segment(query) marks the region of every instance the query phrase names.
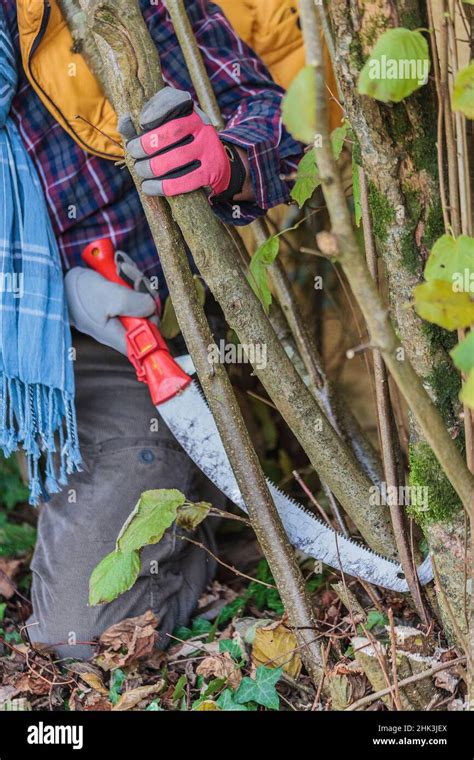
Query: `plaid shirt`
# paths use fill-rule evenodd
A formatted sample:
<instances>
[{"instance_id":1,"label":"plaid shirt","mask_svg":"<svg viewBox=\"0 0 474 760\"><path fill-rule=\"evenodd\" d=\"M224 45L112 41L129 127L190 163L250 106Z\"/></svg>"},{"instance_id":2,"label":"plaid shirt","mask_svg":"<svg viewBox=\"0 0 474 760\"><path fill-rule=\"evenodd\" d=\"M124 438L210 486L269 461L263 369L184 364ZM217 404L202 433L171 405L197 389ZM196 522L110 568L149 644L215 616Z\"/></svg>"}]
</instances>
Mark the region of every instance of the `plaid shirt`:
<instances>
[{"instance_id":1,"label":"plaid shirt","mask_svg":"<svg viewBox=\"0 0 474 760\"><path fill-rule=\"evenodd\" d=\"M65 269L81 264L81 253L86 244L100 237L110 237L117 248L127 251L147 275L159 277L161 295L167 293L155 246L132 180L128 172L115 166L113 162L93 156L83 151L53 118L34 91L21 68L15 0L0 0L4 7L18 59L19 85L11 112L40 177ZM282 127L280 108L283 92L272 80L261 60L239 39L221 10L206 0L187 0L188 13L226 124L221 134L222 139L242 147L248 154L256 203L239 203L241 218L234 217L232 204L216 204L213 208L223 221L233 224L247 224L267 209L288 200L289 187L280 177L293 171L301 149ZM141 0L142 12L152 37L160 52L164 78L170 86L189 91L197 99L171 22L162 1L152 5L148 0Z\"/></svg>"}]
</instances>

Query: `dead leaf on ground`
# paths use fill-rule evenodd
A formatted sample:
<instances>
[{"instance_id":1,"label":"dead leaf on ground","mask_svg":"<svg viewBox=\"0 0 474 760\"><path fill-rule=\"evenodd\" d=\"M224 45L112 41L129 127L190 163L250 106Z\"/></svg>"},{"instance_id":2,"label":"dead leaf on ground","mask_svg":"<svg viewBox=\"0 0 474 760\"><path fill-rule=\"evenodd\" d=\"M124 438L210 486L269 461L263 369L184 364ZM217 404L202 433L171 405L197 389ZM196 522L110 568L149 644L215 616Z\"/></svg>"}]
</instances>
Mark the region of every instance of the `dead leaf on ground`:
<instances>
[{"instance_id":1,"label":"dead leaf on ground","mask_svg":"<svg viewBox=\"0 0 474 760\"><path fill-rule=\"evenodd\" d=\"M15 593L15 587L11 582L22 564L22 560L7 559L0 557L0 595L9 600Z\"/></svg>"},{"instance_id":2,"label":"dead leaf on ground","mask_svg":"<svg viewBox=\"0 0 474 760\"><path fill-rule=\"evenodd\" d=\"M458 686L460 678L455 675L447 670L443 670L436 674L435 679L435 685L439 688L441 688L453 694L454 694Z\"/></svg>"},{"instance_id":3,"label":"dead leaf on ground","mask_svg":"<svg viewBox=\"0 0 474 760\"><path fill-rule=\"evenodd\" d=\"M113 708L113 711L125 711L130 710L137 706L142 701L151 695L161 692L165 684L163 678L156 682L158 683L140 687L124 692L117 703Z\"/></svg>"},{"instance_id":4,"label":"dead leaf on ground","mask_svg":"<svg viewBox=\"0 0 474 760\"><path fill-rule=\"evenodd\" d=\"M233 689L237 689L242 679L241 671L240 670L228 652L224 652L223 654L219 654L205 658L196 669L196 674L201 675L205 678L213 676L217 678L226 678L229 684Z\"/></svg>"},{"instance_id":5,"label":"dead leaf on ground","mask_svg":"<svg viewBox=\"0 0 474 760\"><path fill-rule=\"evenodd\" d=\"M29 671L21 674L14 684L18 693L29 693L37 695L48 694L55 685L60 685L64 679L51 673L40 674L32 671ZM60 683L55 683L57 681Z\"/></svg>"},{"instance_id":6,"label":"dead leaf on ground","mask_svg":"<svg viewBox=\"0 0 474 760\"><path fill-rule=\"evenodd\" d=\"M194 642L190 640L176 646L168 650L169 660L173 660L185 657L189 657L196 652L199 657L203 652L211 655L218 654L219 650L219 645L218 641L210 642L206 642L196 641Z\"/></svg>"},{"instance_id":7,"label":"dead leaf on ground","mask_svg":"<svg viewBox=\"0 0 474 760\"><path fill-rule=\"evenodd\" d=\"M137 659L151 654L155 646L158 635L156 628L158 621L157 616L149 609L144 615L126 619L108 628L101 636L99 640L99 649L96 659L97 664L105 670L109 670L127 665Z\"/></svg>"},{"instance_id":8,"label":"dead leaf on ground","mask_svg":"<svg viewBox=\"0 0 474 760\"><path fill-rule=\"evenodd\" d=\"M6 685L0 686L0 706L3 702L10 701L19 691L17 687L10 684Z\"/></svg>"},{"instance_id":9,"label":"dead leaf on ground","mask_svg":"<svg viewBox=\"0 0 474 760\"><path fill-rule=\"evenodd\" d=\"M276 668L283 667L284 672L295 679L297 679L301 671L302 663L301 658L298 652L298 645L295 635L284 625L281 622L276 625L257 628L254 642L252 650L252 658L255 664Z\"/></svg>"},{"instance_id":10,"label":"dead leaf on ground","mask_svg":"<svg viewBox=\"0 0 474 760\"><path fill-rule=\"evenodd\" d=\"M69 701L69 709L72 711L111 711L113 706L109 699L105 696L93 690L89 690L88 692L83 692L80 688L75 688L71 693Z\"/></svg>"}]
</instances>

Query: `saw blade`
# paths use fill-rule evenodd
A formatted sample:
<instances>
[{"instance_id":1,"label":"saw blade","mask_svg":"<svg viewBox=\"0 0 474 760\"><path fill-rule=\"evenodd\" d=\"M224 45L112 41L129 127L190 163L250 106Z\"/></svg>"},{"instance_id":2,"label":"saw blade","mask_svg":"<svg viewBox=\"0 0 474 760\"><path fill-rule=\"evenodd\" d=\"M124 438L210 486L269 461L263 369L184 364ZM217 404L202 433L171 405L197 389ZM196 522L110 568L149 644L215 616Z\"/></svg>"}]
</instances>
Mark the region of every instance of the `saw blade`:
<instances>
[{"instance_id":1,"label":"saw blade","mask_svg":"<svg viewBox=\"0 0 474 760\"><path fill-rule=\"evenodd\" d=\"M408 592L408 587L401 566L335 531L307 509L288 496L267 479L269 488L289 539L295 548L337 570L379 586L400 592ZM193 461L217 488L244 512L248 512L220 437L215 421L202 392L196 381L192 381L182 392L156 407L164 421L179 443ZM429 582L433 576L429 556L417 569L419 579L422 584Z\"/></svg>"}]
</instances>

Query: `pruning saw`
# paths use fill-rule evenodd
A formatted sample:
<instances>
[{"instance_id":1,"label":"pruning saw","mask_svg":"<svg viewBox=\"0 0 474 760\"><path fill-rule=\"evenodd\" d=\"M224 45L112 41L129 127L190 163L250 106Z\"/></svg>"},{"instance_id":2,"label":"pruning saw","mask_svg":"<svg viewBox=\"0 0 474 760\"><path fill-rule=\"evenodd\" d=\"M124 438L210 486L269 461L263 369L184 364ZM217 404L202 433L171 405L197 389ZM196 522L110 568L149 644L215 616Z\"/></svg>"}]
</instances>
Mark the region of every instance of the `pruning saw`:
<instances>
[{"instance_id":1,"label":"pruning saw","mask_svg":"<svg viewBox=\"0 0 474 760\"><path fill-rule=\"evenodd\" d=\"M173 359L157 327L147 319L131 317L120 317L127 332L128 357L136 371L138 380L147 384L154 404L160 416L190 458L227 498L244 512L248 512L233 472L212 414L197 381L193 379L195 368L189 355ZM267 478L269 489L289 539L295 548L336 570L378 586L400 592L408 592L408 586L401 566L335 531L306 508L287 495ZM117 273L114 248L111 239L103 238L88 245L83 252L83 259L86 264L111 281L126 287L131 287ZM423 585L434 578L429 555L417 569L418 578Z\"/></svg>"}]
</instances>

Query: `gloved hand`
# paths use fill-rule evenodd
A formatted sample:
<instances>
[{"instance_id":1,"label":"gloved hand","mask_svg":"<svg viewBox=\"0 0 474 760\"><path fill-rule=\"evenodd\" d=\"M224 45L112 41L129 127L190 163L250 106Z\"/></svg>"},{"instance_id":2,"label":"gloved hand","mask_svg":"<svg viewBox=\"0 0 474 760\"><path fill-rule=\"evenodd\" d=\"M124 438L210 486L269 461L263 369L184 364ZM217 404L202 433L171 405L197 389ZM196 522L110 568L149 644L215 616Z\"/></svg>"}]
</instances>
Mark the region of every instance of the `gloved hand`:
<instances>
[{"instance_id":1,"label":"gloved hand","mask_svg":"<svg viewBox=\"0 0 474 760\"><path fill-rule=\"evenodd\" d=\"M81 332L89 335L101 343L127 355L126 331L119 320L118 316L146 317L156 321L159 302L153 296L154 291L147 280L126 254L117 251L115 257L118 273L136 289L132 290L121 285L111 282L93 270L81 267L72 268L65 276L65 289L71 325Z\"/></svg>"},{"instance_id":2,"label":"gloved hand","mask_svg":"<svg viewBox=\"0 0 474 760\"><path fill-rule=\"evenodd\" d=\"M167 86L147 102L140 115L140 124L143 130L142 136L137 136L129 115L120 118L118 128L126 142L126 149L134 160L137 173L143 180L142 187L144 194L152 196L173 196L203 188L210 188L209 197L220 196L220 200L230 200L242 190L246 176L246 169L236 148L231 145L224 145L205 114L195 106L189 93Z\"/></svg>"}]
</instances>

